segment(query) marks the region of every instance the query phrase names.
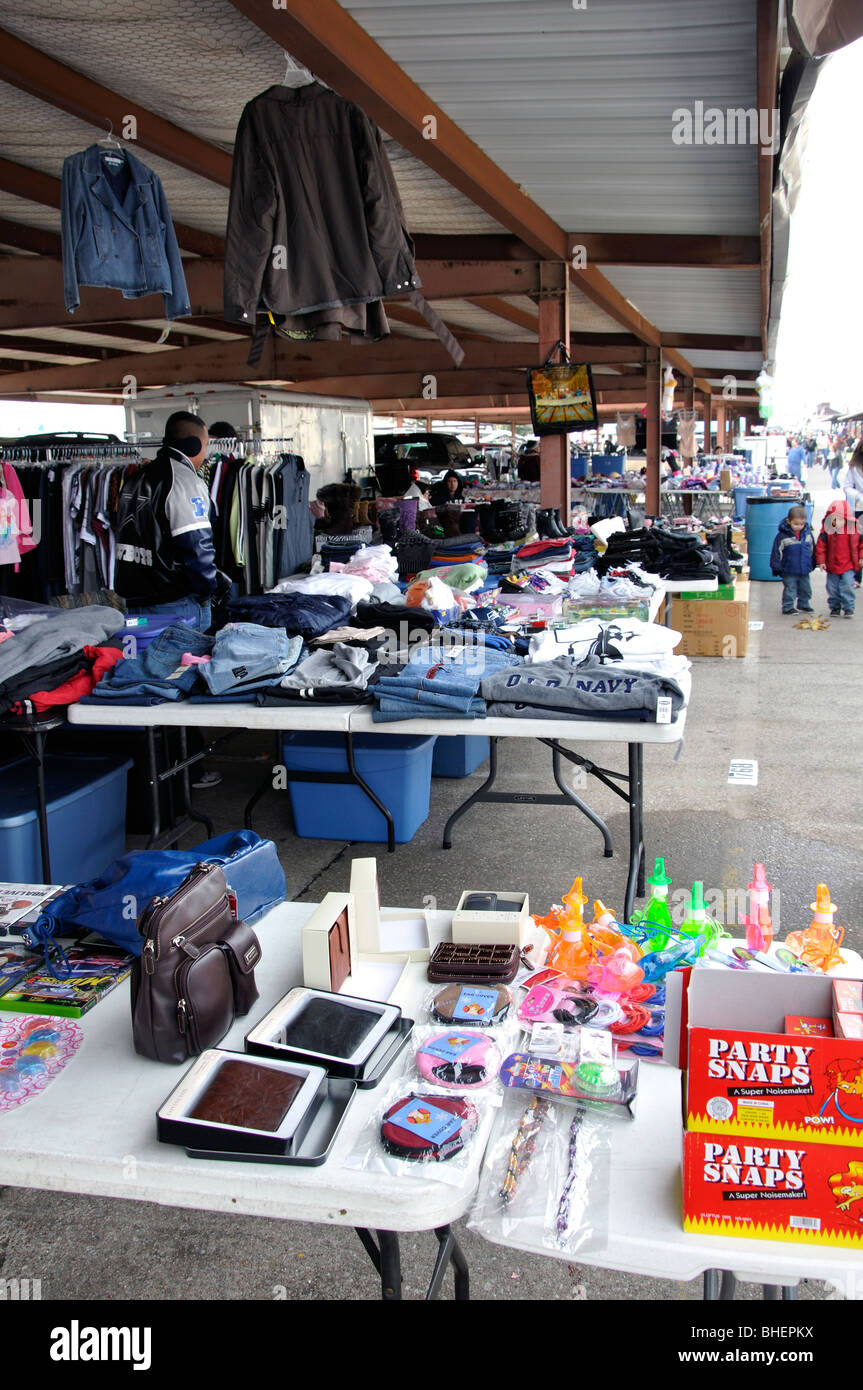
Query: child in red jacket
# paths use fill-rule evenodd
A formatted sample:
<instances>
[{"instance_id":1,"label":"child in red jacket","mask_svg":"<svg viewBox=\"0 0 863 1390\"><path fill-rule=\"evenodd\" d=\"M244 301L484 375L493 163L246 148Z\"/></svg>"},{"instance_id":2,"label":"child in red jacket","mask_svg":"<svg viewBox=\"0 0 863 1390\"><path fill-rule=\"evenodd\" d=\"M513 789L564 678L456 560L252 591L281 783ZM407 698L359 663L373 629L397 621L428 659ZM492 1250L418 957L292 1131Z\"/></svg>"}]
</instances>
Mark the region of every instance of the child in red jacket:
<instances>
[{"instance_id":1,"label":"child in red jacket","mask_svg":"<svg viewBox=\"0 0 863 1390\"><path fill-rule=\"evenodd\" d=\"M821 531L816 544L815 557L820 570L826 571L827 590L830 613L837 617L842 612L845 618L853 617L855 605L855 591L854 574L860 565L862 552L860 525L847 501L843 499L830 504L823 520Z\"/></svg>"}]
</instances>

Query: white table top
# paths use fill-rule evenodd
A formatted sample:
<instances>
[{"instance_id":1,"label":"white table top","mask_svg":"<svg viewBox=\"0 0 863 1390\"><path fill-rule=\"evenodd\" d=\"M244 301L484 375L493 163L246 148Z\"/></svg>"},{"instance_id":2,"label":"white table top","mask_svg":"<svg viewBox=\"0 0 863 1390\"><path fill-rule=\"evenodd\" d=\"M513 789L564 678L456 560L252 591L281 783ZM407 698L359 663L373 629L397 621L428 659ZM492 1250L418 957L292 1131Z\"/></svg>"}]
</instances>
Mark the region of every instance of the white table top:
<instances>
[{"instance_id":1,"label":"white table top","mask_svg":"<svg viewBox=\"0 0 863 1390\"><path fill-rule=\"evenodd\" d=\"M682 1230L682 1182L681 1071L661 1064L642 1062L635 1120L614 1123L610 1170L610 1204L606 1248L569 1254L544 1247L541 1225L522 1222L514 1234L493 1242L572 1263L683 1281L693 1280L709 1268L729 1271L748 1282L793 1285L801 1278L825 1279L849 1298L863 1298L863 1251L724 1237L709 1237Z\"/></svg>"},{"instance_id":2,"label":"white table top","mask_svg":"<svg viewBox=\"0 0 863 1390\"><path fill-rule=\"evenodd\" d=\"M660 581L667 593L678 594L685 592L715 592L719 586L718 578L703 580L672 580L664 579Z\"/></svg>"},{"instance_id":3,"label":"white table top","mask_svg":"<svg viewBox=\"0 0 863 1390\"><path fill-rule=\"evenodd\" d=\"M127 981L80 1021L84 1037L79 1053L45 1091L18 1109L0 1114L0 1184L147 1201L159 1205L398 1231L426 1230L457 1220L470 1209L495 1109L484 1116L462 1184L456 1187L415 1176L397 1178L342 1166L360 1134L372 1121L385 1090L358 1091L327 1163L317 1169L192 1159L178 1146L158 1143L154 1114L186 1070L137 1057L132 1048ZM681 1073L673 1067L642 1062L636 1119L615 1125L610 1174L611 1203L606 1248L572 1256L545 1249L540 1232L524 1225L507 1246L598 1267L682 1280L693 1279L708 1268L730 1270L746 1281L789 1284L802 1277L829 1280L849 1298L863 1297L863 1252L693 1235L683 1231L681 1212ZM238 1021L220 1046L242 1051L244 1036L280 995L301 981L301 927L317 904L285 903L272 910L254 926L262 944L262 962L256 974L262 997L247 1017ZM408 1014L427 988L424 964L412 965L396 999ZM448 937L451 913L429 913L432 941Z\"/></svg>"},{"instance_id":4,"label":"white table top","mask_svg":"<svg viewBox=\"0 0 863 1390\"><path fill-rule=\"evenodd\" d=\"M386 1077L379 1088L357 1092L327 1163L317 1168L191 1159L181 1147L157 1141L155 1112L187 1070L142 1058L133 1051L128 984L126 980L79 1022L84 1035L79 1052L45 1091L17 1109L0 1114L0 1184L148 1201L160 1205L399 1231L424 1230L445 1225L463 1216L471 1202L493 1113L484 1118L461 1186L416 1177L400 1178L342 1167L358 1133L370 1123L388 1083ZM317 904L288 903L279 905L253 926L262 945L262 962L256 973L261 998L247 1016L237 1021L220 1047L243 1052L243 1038L287 990L301 982L301 927ZM426 989L425 964L411 966L405 997L395 999L407 1014ZM448 934L450 914L431 913L430 928L435 939Z\"/></svg>"}]
</instances>

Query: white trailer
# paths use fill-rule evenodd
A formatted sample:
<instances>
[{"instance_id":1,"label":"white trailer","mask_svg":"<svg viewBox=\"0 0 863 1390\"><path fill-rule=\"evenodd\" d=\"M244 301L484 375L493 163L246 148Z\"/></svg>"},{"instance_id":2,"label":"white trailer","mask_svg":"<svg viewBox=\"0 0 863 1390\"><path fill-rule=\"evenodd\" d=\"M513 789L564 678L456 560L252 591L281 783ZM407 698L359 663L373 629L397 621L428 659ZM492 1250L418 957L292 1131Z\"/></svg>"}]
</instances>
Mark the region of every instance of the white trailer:
<instances>
[{"instance_id":1,"label":"white trailer","mask_svg":"<svg viewBox=\"0 0 863 1390\"><path fill-rule=\"evenodd\" d=\"M144 393L126 402L127 433L141 443L145 456L159 445L167 419L175 410L188 410L201 416L209 426L218 421L229 421L242 437L291 440L282 449L302 455L310 475L310 496L327 483L343 481L349 470L356 481L373 471L373 418L371 405L363 400L303 394L286 390L207 383L196 383Z\"/></svg>"}]
</instances>

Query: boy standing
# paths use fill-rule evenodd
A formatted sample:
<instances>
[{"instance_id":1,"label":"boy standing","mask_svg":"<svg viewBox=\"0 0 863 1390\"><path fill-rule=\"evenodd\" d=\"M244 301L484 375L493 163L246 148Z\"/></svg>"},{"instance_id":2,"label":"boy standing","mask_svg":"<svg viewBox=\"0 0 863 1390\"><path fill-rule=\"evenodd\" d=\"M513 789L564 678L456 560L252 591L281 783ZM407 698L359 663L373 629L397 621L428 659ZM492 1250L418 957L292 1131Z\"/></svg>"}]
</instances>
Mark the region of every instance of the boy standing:
<instances>
[{"instance_id":1,"label":"boy standing","mask_svg":"<svg viewBox=\"0 0 863 1390\"><path fill-rule=\"evenodd\" d=\"M831 503L824 517L815 552L817 565L825 572L830 613L837 617L842 611L844 618L852 618L855 606L855 571L860 567L862 549L860 523L848 502L844 500Z\"/></svg>"},{"instance_id":2,"label":"boy standing","mask_svg":"<svg viewBox=\"0 0 863 1390\"><path fill-rule=\"evenodd\" d=\"M791 506L785 520L781 522L771 551L770 564L772 572L783 579L782 614L790 614L797 610L804 613L812 613L811 601L812 597L810 575L816 564L814 533L808 523L805 506Z\"/></svg>"}]
</instances>

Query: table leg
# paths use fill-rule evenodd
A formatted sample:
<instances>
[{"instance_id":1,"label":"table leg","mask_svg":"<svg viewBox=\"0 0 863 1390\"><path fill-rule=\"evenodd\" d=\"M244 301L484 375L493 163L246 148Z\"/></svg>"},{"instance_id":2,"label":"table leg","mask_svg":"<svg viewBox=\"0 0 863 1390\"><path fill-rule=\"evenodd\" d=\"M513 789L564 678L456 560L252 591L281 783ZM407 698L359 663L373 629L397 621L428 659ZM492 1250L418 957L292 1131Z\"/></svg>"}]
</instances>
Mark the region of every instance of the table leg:
<instances>
[{"instance_id":1,"label":"table leg","mask_svg":"<svg viewBox=\"0 0 863 1390\"><path fill-rule=\"evenodd\" d=\"M183 812L188 817L205 825L208 840L214 837L214 828L213 821L208 817L194 810L191 803L191 791L188 758L188 747L187 730L185 726L180 726L178 731L179 739L180 757L182 769L181 776L181 783L183 799Z\"/></svg>"},{"instance_id":2,"label":"table leg","mask_svg":"<svg viewBox=\"0 0 863 1390\"><path fill-rule=\"evenodd\" d=\"M781 1301L782 1297L782 1289L780 1285L764 1284L762 1287L764 1301Z\"/></svg>"},{"instance_id":3,"label":"table leg","mask_svg":"<svg viewBox=\"0 0 863 1390\"><path fill-rule=\"evenodd\" d=\"M244 813L244 827L252 830L252 812L257 803L266 793L273 788L273 780L272 771L268 770L258 788L246 805ZM274 766L278 767L282 764L283 756L281 738L281 732L276 732L275 737L275 761Z\"/></svg>"},{"instance_id":4,"label":"table leg","mask_svg":"<svg viewBox=\"0 0 863 1390\"><path fill-rule=\"evenodd\" d=\"M624 906L624 921L630 921L637 893L643 895L644 887L643 804L643 763L642 746L638 744L628 744L629 779L628 791L629 811L629 867Z\"/></svg>"},{"instance_id":5,"label":"table leg","mask_svg":"<svg viewBox=\"0 0 863 1390\"><path fill-rule=\"evenodd\" d=\"M154 846L160 837L161 825L159 791L159 781L155 745L156 728L150 725L146 729L147 753L147 770L151 809L151 832L145 848L149 849Z\"/></svg>"},{"instance_id":6,"label":"table leg","mask_svg":"<svg viewBox=\"0 0 863 1390\"><path fill-rule=\"evenodd\" d=\"M37 799L43 883L51 884L50 846L48 829L44 758L45 754L45 735L40 731L34 729L34 756L36 764Z\"/></svg>"},{"instance_id":7,"label":"table leg","mask_svg":"<svg viewBox=\"0 0 863 1390\"><path fill-rule=\"evenodd\" d=\"M552 742L552 769L556 784L565 797L595 825L602 835L604 843L604 857L613 857L612 837L605 822L583 802L564 781L562 776L561 759L562 750L556 742Z\"/></svg>"},{"instance_id":8,"label":"table leg","mask_svg":"<svg viewBox=\"0 0 863 1390\"><path fill-rule=\"evenodd\" d=\"M720 1294L720 1286L721 1271L714 1269L709 1269L704 1271L703 1278L703 1301L718 1301Z\"/></svg>"},{"instance_id":9,"label":"table leg","mask_svg":"<svg viewBox=\"0 0 863 1390\"><path fill-rule=\"evenodd\" d=\"M354 1228L380 1277L381 1283L381 1297L383 1301L400 1301L402 1294L402 1281L399 1242L397 1233L379 1230L375 1233L378 1239L377 1246L370 1230L362 1228Z\"/></svg>"},{"instance_id":10,"label":"table leg","mask_svg":"<svg viewBox=\"0 0 863 1390\"><path fill-rule=\"evenodd\" d=\"M469 1273L466 1259L450 1227L447 1226L434 1230L439 1243L439 1250L431 1280L426 1295L426 1301L436 1300L448 1266L452 1261L454 1271L455 1297L457 1301L469 1301Z\"/></svg>"},{"instance_id":11,"label":"table leg","mask_svg":"<svg viewBox=\"0 0 863 1390\"><path fill-rule=\"evenodd\" d=\"M737 1280L735 1275L728 1271L724 1271L722 1275L719 1297L720 1301L734 1301L736 1296Z\"/></svg>"},{"instance_id":12,"label":"table leg","mask_svg":"<svg viewBox=\"0 0 863 1390\"><path fill-rule=\"evenodd\" d=\"M388 809L358 772L355 762L353 743L353 735L349 730L345 735L345 743L348 768L351 778L363 791L385 818L387 826L387 848L389 853L393 853L395 849L395 840L394 821L391 813Z\"/></svg>"},{"instance_id":13,"label":"table leg","mask_svg":"<svg viewBox=\"0 0 863 1390\"><path fill-rule=\"evenodd\" d=\"M452 848L452 827L478 800L483 799L484 794L492 787L496 780L497 774L497 747L498 739L493 736L490 740L489 757L489 771L486 781L454 811L445 824L443 835L442 848L447 849Z\"/></svg>"}]
</instances>

